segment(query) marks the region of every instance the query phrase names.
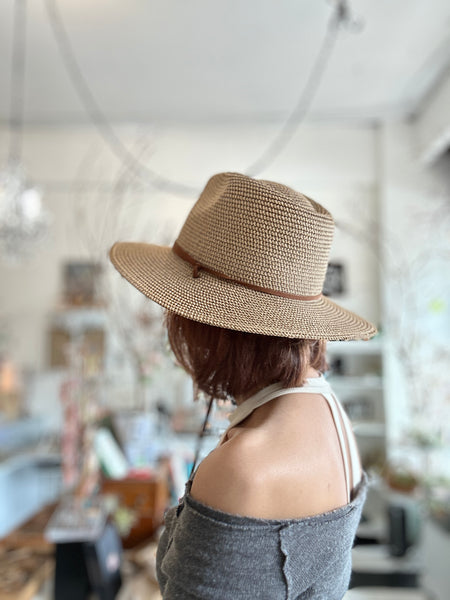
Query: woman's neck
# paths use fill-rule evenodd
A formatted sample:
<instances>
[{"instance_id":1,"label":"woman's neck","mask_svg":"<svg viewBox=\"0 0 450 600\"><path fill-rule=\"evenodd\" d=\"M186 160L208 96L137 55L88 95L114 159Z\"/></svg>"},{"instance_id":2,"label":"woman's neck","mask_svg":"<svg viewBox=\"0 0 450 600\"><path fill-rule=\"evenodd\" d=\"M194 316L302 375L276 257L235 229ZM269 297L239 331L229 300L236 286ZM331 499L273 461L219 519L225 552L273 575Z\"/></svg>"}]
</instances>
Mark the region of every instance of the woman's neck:
<instances>
[{"instance_id":1,"label":"woman's neck","mask_svg":"<svg viewBox=\"0 0 450 600\"><path fill-rule=\"evenodd\" d=\"M260 391L260 390L264 388L258 387L253 390L244 396L240 396L235 398L235 404L239 406L241 404L249 398ZM306 379L316 378L320 377L321 374L316 370L311 367L308 367L306 375ZM303 383L297 383L292 387L300 387Z\"/></svg>"}]
</instances>

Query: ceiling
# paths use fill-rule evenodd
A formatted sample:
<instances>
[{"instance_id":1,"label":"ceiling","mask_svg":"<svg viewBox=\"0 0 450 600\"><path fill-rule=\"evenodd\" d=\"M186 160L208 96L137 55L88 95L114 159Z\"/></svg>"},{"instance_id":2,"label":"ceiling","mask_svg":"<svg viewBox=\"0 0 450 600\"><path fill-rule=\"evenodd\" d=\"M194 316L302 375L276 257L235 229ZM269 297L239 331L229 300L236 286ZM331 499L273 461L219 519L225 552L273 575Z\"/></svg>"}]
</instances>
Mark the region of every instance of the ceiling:
<instances>
[{"instance_id":1,"label":"ceiling","mask_svg":"<svg viewBox=\"0 0 450 600\"><path fill-rule=\"evenodd\" d=\"M264 120L285 118L296 104L324 37L330 15L337 2L331 0L106 0L28 0L25 121L40 123L83 123L90 120L61 59L61 49L56 42L46 7L55 5L67 31L74 54L90 91L109 120L117 122ZM375 120L414 113L448 66L450 59L450 1L443 0L347 0L352 23L342 27L310 113L310 118L325 120ZM0 9L0 120L5 121L9 118L10 74L14 0L1 0Z\"/></svg>"}]
</instances>

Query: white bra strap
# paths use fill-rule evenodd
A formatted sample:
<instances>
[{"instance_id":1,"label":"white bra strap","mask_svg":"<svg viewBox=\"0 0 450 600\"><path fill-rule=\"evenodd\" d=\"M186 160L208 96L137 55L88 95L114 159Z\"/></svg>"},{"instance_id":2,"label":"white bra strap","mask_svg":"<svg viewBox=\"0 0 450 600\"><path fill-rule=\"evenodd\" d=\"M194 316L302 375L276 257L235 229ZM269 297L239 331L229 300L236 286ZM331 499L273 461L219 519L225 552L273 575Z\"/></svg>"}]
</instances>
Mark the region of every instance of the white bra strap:
<instances>
[{"instance_id":1,"label":"white bra strap","mask_svg":"<svg viewBox=\"0 0 450 600\"><path fill-rule=\"evenodd\" d=\"M337 432L343 459L348 502L351 498L351 491L361 480L362 474L358 449L354 438L351 424L341 404L332 391L327 381L321 378L309 380L309 383L300 388L292 388L280 390L277 395L283 395L289 393L317 393L322 395L326 400L330 408Z\"/></svg>"},{"instance_id":2,"label":"white bra strap","mask_svg":"<svg viewBox=\"0 0 450 600\"><path fill-rule=\"evenodd\" d=\"M356 487L360 483L362 476L362 471L357 444L353 434L353 429L351 423L340 402L334 397L336 401L346 433L347 442L350 455L350 466L352 474L352 488Z\"/></svg>"},{"instance_id":3,"label":"white bra strap","mask_svg":"<svg viewBox=\"0 0 450 600\"><path fill-rule=\"evenodd\" d=\"M279 396L295 393L310 393L325 394L330 392L330 386L323 377L308 379L304 386L300 387L284 388L278 383L272 385L265 388L246 400L235 409L230 418L230 424L226 430L230 429L242 421L248 416L257 408Z\"/></svg>"},{"instance_id":4,"label":"white bra strap","mask_svg":"<svg viewBox=\"0 0 450 600\"><path fill-rule=\"evenodd\" d=\"M346 440L348 437L347 431L345 434L342 426L343 420L341 420L340 406L333 394L329 393L330 394L323 394L330 408L337 433L343 459L346 488L348 502L350 501L351 495L350 466L350 462L347 447Z\"/></svg>"}]
</instances>

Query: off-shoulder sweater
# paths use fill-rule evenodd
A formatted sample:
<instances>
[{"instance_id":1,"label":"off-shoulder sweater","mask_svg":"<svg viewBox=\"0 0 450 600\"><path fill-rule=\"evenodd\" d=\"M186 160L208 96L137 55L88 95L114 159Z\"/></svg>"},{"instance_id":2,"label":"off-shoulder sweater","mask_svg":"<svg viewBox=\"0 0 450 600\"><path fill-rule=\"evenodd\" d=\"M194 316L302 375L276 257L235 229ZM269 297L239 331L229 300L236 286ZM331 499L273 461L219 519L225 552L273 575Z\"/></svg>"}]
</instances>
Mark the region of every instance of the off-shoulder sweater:
<instances>
[{"instance_id":1,"label":"off-shoulder sweater","mask_svg":"<svg viewBox=\"0 0 450 600\"><path fill-rule=\"evenodd\" d=\"M185 494L178 505L167 512L165 518L165 529L160 539L157 555L157 576L164 600L341 600L348 587L351 571L351 550L355 534L361 515L367 488L367 478L364 473L347 505L331 511L310 517L294 519L265 519L229 514L203 504L190 495L191 481L187 482Z\"/></svg>"}]
</instances>

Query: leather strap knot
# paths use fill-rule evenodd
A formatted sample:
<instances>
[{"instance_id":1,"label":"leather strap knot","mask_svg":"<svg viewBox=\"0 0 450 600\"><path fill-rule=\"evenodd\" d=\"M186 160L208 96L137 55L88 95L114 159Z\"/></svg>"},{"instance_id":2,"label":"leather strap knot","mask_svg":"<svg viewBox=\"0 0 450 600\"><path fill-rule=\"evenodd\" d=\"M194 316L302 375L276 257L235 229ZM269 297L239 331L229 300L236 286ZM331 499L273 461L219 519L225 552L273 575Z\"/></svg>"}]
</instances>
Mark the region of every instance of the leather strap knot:
<instances>
[{"instance_id":1,"label":"leather strap knot","mask_svg":"<svg viewBox=\"0 0 450 600\"><path fill-rule=\"evenodd\" d=\"M188 253L176 242L175 242L172 248L173 252L182 259L192 265L193 269L193 278L199 278L201 269L219 279L240 285L249 289L285 298L306 301L316 300L321 298L322 294L307 296L292 294L244 282L232 278L224 274L214 270L201 264Z\"/></svg>"}]
</instances>

